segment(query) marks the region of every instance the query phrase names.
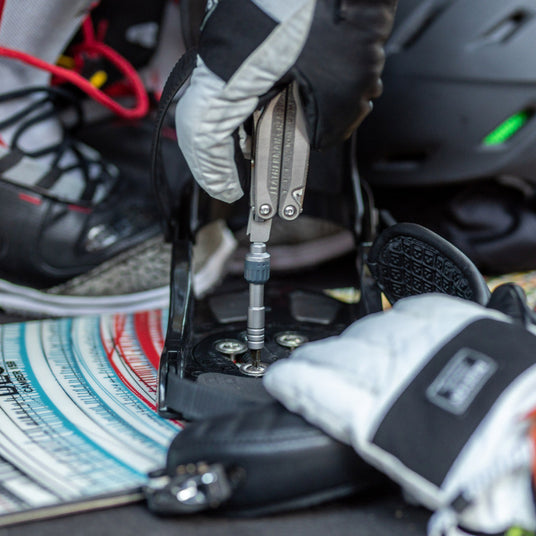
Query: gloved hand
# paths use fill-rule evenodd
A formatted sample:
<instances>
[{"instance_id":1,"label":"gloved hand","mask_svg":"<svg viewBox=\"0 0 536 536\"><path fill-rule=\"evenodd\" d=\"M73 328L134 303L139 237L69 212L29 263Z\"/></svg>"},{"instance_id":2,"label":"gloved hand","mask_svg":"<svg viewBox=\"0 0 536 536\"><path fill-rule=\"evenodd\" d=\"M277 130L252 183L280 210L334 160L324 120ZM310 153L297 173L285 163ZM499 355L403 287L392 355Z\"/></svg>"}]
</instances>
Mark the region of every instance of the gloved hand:
<instances>
[{"instance_id":1,"label":"gloved hand","mask_svg":"<svg viewBox=\"0 0 536 536\"><path fill-rule=\"evenodd\" d=\"M429 534L436 536L472 533L501 534L513 525L535 531L536 521L532 483L533 444L531 438L533 418L527 417L536 406L536 330L497 311L450 296L429 294L402 299L389 311L368 316L351 326L340 336L305 345L295 351L290 359L273 364L264 379L265 387L290 410L299 413L334 437L353 446L364 459L399 483L408 494L435 512L429 524Z\"/></svg>"},{"instance_id":2,"label":"gloved hand","mask_svg":"<svg viewBox=\"0 0 536 536\"><path fill-rule=\"evenodd\" d=\"M219 0L210 3L200 38L197 63L190 82L176 109L176 125L179 144L196 180L211 196L231 203L243 195L235 162L235 144L232 135L259 105L261 99L274 89L280 88L295 79L298 83L307 121L310 144L315 149L347 139L370 109L370 100L381 93L380 76L384 61L383 45L391 30L396 0Z\"/></svg>"}]
</instances>

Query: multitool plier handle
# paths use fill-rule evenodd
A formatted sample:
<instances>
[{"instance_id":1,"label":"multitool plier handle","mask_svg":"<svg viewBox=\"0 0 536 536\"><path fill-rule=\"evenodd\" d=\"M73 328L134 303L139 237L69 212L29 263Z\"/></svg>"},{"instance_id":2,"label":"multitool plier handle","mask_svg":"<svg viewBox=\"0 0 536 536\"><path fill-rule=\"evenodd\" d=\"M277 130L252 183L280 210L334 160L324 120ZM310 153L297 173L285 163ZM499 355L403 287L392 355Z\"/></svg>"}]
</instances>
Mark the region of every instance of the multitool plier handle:
<instances>
[{"instance_id":1,"label":"multitool plier handle","mask_svg":"<svg viewBox=\"0 0 536 536\"><path fill-rule=\"evenodd\" d=\"M300 103L297 85L293 83L269 102L263 110L255 114L254 126L250 212L247 231L251 241L250 250L246 256L244 274L246 280L249 284L249 299L247 329L248 346L251 356L251 362L242 366L242 372L251 376L261 376L266 370L260 359L264 341L265 323L264 286L270 277L270 256L266 249L266 243L269 239L273 217L277 215L285 220L295 220L302 211L310 150L306 130L305 118Z\"/></svg>"}]
</instances>

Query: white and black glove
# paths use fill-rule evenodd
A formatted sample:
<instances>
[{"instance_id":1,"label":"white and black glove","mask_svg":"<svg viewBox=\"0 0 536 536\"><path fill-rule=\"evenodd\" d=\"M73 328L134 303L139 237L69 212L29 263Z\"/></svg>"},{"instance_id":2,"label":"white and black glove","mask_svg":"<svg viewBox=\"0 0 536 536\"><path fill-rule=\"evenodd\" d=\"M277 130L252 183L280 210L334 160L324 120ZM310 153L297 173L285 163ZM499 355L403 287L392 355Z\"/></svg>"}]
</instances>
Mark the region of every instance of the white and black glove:
<instances>
[{"instance_id":1,"label":"white and black glove","mask_svg":"<svg viewBox=\"0 0 536 536\"><path fill-rule=\"evenodd\" d=\"M396 0L213 0L208 2L207 15L202 26L197 61L190 83L176 108L176 125L179 145L197 182L213 197L228 202L236 201L243 194L235 161L235 144L233 134L272 91L295 80L298 84L307 120L309 140L312 148L321 148L347 138L370 110L370 100L381 93L380 75L384 64L383 45L392 27Z\"/></svg>"},{"instance_id":2,"label":"white and black glove","mask_svg":"<svg viewBox=\"0 0 536 536\"><path fill-rule=\"evenodd\" d=\"M272 364L264 380L267 390L286 406L336 438L353 446L364 459L388 475L418 502L435 511L429 523L429 533L435 536L469 534L502 534L514 526L536 531L532 468L534 453L531 437L533 421L529 416L536 406L536 330L498 311L456 298L435 293L402 299L389 311L368 316L349 327L342 335L305 345L295 351L291 358Z\"/></svg>"}]
</instances>

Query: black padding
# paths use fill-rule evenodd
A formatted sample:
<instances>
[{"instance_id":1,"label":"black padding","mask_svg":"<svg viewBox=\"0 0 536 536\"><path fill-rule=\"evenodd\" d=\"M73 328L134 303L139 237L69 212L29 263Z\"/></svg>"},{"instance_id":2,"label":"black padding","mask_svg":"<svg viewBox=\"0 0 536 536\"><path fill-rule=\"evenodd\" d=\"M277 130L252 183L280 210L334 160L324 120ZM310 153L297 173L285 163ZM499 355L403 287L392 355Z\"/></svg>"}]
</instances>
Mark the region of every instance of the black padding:
<instances>
[{"instance_id":1,"label":"black padding","mask_svg":"<svg viewBox=\"0 0 536 536\"><path fill-rule=\"evenodd\" d=\"M182 34L186 49L198 46L201 25L205 14L206 4L207 4L206 0L182 0L179 4L181 24Z\"/></svg>"},{"instance_id":2,"label":"black padding","mask_svg":"<svg viewBox=\"0 0 536 536\"><path fill-rule=\"evenodd\" d=\"M257 409L233 413L224 418L220 417L191 424L175 438L169 450L167 462L167 472L174 475L176 466L193 462L223 463L227 468L240 467L245 473L245 478L230 500L222 506L226 511L250 515L306 506L387 483L383 476L360 459L353 449L336 441L297 415L290 412L278 403L273 403Z\"/></svg>"},{"instance_id":3,"label":"black padding","mask_svg":"<svg viewBox=\"0 0 536 536\"><path fill-rule=\"evenodd\" d=\"M483 305L487 304L490 292L484 279L472 261L458 249L440 236L426 228L412 223L398 223L384 230L375 241L369 253L367 263L380 289L386 296L390 303L394 303L400 299L408 296L436 292L455 296L476 302Z\"/></svg>"},{"instance_id":4,"label":"black padding","mask_svg":"<svg viewBox=\"0 0 536 536\"><path fill-rule=\"evenodd\" d=\"M231 78L245 60L268 36L278 24L250 0L221 0L212 14L208 17L199 41L199 55L210 70L226 82Z\"/></svg>"},{"instance_id":5,"label":"black padding","mask_svg":"<svg viewBox=\"0 0 536 536\"><path fill-rule=\"evenodd\" d=\"M502 392L520 375L536 363L536 337L516 323L511 324L491 319L481 319L470 325L435 354L423 369L399 397L384 418L373 439L374 444L392 454L406 466L439 487L453 463L468 440ZM454 371L453 366L461 356L465 362ZM453 383L457 377L460 381Z\"/></svg>"},{"instance_id":6,"label":"black padding","mask_svg":"<svg viewBox=\"0 0 536 536\"><path fill-rule=\"evenodd\" d=\"M215 372L207 372L199 374L197 378L196 384L211 387L234 396L241 397L252 402L261 403L273 402L274 398L270 395L263 385L262 378L252 377L247 377Z\"/></svg>"},{"instance_id":7,"label":"black padding","mask_svg":"<svg viewBox=\"0 0 536 536\"><path fill-rule=\"evenodd\" d=\"M290 293L290 307L293 318L300 322L308 322L326 325L329 325L333 323L341 307L341 303L338 301L323 294L308 292L297 290Z\"/></svg>"},{"instance_id":8,"label":"black padding","mask_svg":"<svg viewBox=\"0 0 536 536\"><path fill-rule=\"evenodd\" d=\"M348 138L371 109L370 100L379 96L382 90L380 76L384 61L383 44L390 32L396 2L392 0L353 0L342 6L340 1L316 1L312 24L302 51L292 70L292 75L299 82L303 106L307 118L310 143L314 149L324 149Z\"/></svg>"}]
</instances>

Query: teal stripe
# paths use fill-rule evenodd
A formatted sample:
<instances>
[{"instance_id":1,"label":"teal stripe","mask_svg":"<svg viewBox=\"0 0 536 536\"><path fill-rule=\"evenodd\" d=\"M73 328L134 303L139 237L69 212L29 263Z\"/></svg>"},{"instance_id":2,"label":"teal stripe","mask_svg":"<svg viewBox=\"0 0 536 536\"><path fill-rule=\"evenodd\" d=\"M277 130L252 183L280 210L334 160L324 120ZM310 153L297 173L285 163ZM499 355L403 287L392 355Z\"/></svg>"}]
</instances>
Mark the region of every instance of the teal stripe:
<instances>
[{"instance_id":1,"label":"teal stripe","mask_svg":"<svg viewBox=\"0 0 536 536\"><path fill-rule=\"evenodd\" d=\"M42 388L39 383L33 371L25 342L25 336L26 326L21 323L19 340L20 342L22 360L24 364L28 378L44 403L57 417L61 421L63 426L94 448L98 452L107 458L113 460L116 464L132 474L140 477L146 480L148 476L144 473L140 472L129 466L102 448L89 437L73 425L62 413L58 411L57 407Z\"/></svg>"}]
</instances>

